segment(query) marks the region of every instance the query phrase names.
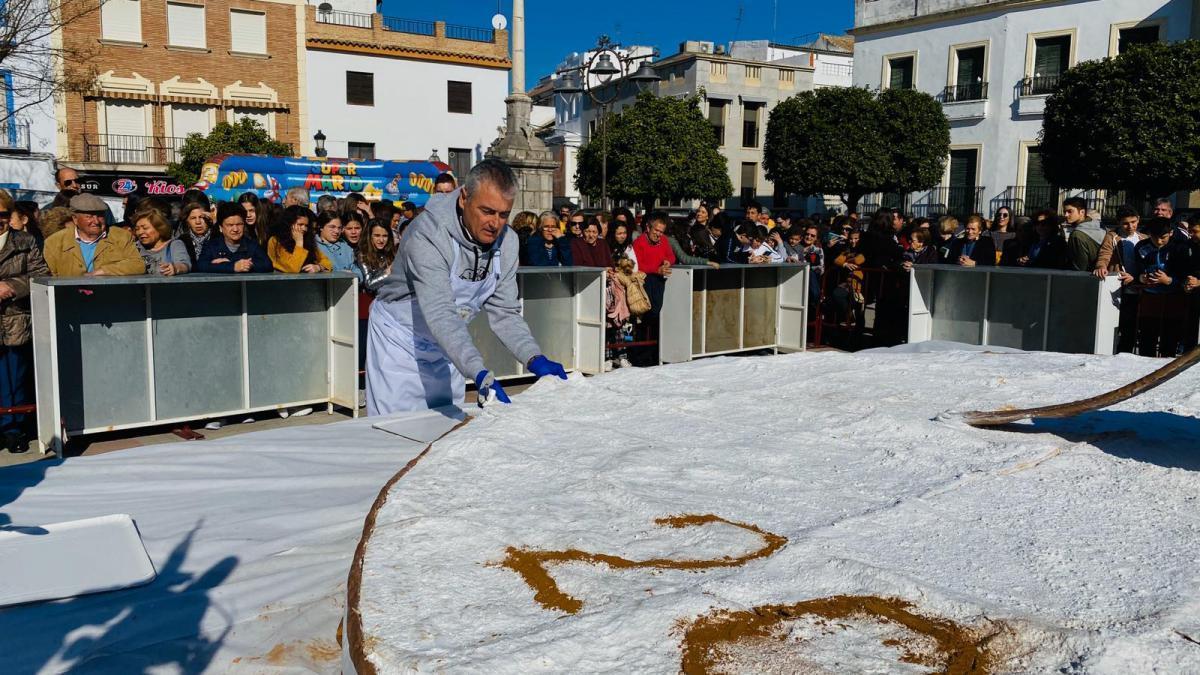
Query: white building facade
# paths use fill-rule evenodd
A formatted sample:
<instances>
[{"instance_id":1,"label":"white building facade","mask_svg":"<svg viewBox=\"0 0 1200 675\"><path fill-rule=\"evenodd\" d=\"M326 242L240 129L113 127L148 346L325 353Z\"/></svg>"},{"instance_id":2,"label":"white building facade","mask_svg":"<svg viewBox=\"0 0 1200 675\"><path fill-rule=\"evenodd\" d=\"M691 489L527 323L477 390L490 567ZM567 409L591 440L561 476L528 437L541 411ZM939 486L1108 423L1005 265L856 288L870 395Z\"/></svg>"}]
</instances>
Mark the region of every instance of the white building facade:
<instances>
[{"instance_id":1,"label":"white building facade","mask_svg":"<svg viewBox=\"0 0 1200 675\"><path fill-rule=\"evenodd\" d=\"M842 66L828 75L824 86L850 86L853 58L849 48L781 45L762 40L733 43L728 47L704 41L689 41L681 44L679 52L651 63L661 80L649 88L657 95L681 97L701 94L701 110L714 128L720 152L726 159L728 172L735 194L724 202L727 209L741 209L752 200L774 209L796 209L810 213L826 209L826 199L781 194L765 176L763 165L763 144L770 112L780 101L814 88L818 67L825 62ZM541 134L562 164L556 183L556 199L565 197L578 204L597 206L581 196L574 184L576 150L590 138L599 121L600 109L586 94L554 95L552 77L545 77L531 93L536 102L553 103L556 111L555 126ZM637 88L628 85L609 107L614 113L635 102ZM588 54L572 54L557 70L576 66L587 59ZM630 48L635 55L651 52L649 47ZM662 204L685 209L693 204Z\"/></svg>"},{"instance_id":2,"label":"white building facade","mask_svg":"<svg viewBox=\"0 0 1200 675\"><path fill-rule=\"evenodd\" d=\"M499 134L505 120L510 64L507 31L414 20L343 10L339 3L330 10L319 9L307 35L303 74L308 103L305 127L310 136L319 131L326 137L325 146L328 156L396 160L424 160L434 156L450 165L456 175L462 175L481 158Z\"/></svg>"},{"instance_id":3,"label":"white building facade","mask_svg":"<svg viewBox=\"0 0 1200 675\"><path fill-rule=\"evenodd\" d=\"M918 216L980 212L989 217L1001 206L1008 206L1019 215L1030 215L1043 208L1057 209L1065 195L1080 192L1049 184L1042 171L1038 145L1045 102L1063 72L1079 62L1114 56L1131 44L1155 41L1177 41L1191 37L1198 3L1193 0L856 0L854 71L854 86L884 89L892 87L916 88L938 98L951 124L951 150L942 184L933 190L909 195L877 195L859 208L865 211L877 205L900 207ZM1124 196L1086 193L1094 207L1110 215L1120 204Z\"/></svg>"}]
</instances>

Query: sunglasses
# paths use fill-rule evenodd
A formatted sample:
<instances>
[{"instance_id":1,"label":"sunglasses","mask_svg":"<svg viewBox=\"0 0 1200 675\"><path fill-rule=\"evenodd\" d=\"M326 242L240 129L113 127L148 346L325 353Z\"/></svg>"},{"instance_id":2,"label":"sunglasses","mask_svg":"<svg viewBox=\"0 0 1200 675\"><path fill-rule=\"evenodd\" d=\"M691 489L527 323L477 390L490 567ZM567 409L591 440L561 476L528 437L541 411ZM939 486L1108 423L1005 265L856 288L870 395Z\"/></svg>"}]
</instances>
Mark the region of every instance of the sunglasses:
<instances>
[{"instance_id":1,"label":"sunglasses","mask_svg":"<svg viewBox=\"0 0 1200 675\"><path fill-rule=\"evenodd\" d=\"M78 180L74 179L65 179L61 182L65 185L77 185L79 184Z\"/></svg>"}]
</instances>

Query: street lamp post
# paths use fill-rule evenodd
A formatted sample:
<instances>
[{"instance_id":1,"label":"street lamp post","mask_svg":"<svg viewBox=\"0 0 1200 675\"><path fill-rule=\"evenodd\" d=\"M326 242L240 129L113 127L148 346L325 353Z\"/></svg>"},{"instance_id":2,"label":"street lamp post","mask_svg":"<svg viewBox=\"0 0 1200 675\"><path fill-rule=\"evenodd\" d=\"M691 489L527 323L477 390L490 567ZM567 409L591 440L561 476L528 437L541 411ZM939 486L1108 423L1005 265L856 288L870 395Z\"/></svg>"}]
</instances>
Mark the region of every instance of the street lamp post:
<instances>
[{"instance_id":1,"label":"street lamp post","mask_svg":"<svg viewBox=\"0 0 1200 675\"><path fill-rule=\"evenodd\" d=\"M627 77L641 90L661 79L647 60L658 56L657 50L649 54L634 56L629 53L622 53L620 45L611 41L607 35L601 35L590 57L577 66L556 71L554 93L569 96L586 93L600 111L600 131L602 138L602 184L601 209L608 209L607 188L607 165L608 143L606 125L609 106L621 97L620 81ZM640 67L633 67L640 62ZM608 87L615 82L616 86Z\"/></svg>"}]
</instances>

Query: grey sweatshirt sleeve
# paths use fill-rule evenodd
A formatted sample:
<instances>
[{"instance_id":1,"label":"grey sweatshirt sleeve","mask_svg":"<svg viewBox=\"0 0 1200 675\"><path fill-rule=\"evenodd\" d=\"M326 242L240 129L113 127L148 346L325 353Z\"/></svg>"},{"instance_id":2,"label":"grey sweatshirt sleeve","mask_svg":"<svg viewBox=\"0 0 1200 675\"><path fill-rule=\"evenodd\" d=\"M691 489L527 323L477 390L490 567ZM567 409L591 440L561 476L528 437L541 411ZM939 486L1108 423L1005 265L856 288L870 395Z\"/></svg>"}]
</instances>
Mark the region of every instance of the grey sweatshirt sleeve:
<instances>
[{"instance_id":1,"label":"grey sweatshirt sleeve","mask_svg":"<svg viewBox=\"0 0 1200 675\"><path fill-rule=\"evenodd\" d=\"M485 367L482 357L473 343L465 320L459 315L449 283L450 271L450 256L458 254L453 250L446 250L448 242L437 227L408 228L401 251L404 269L422 313L433 337L466 379L471 380ZM442 238L440 246L430 239L430 235Z\"/></svg>"},{"instance_id":2,"label":"grey sweatshirt sleeve","mask_svg":"<svg viewBox=\"0 0 1200 675\"><path fill-rule=\"evenodd\" d=\"M542 353L521 313L517 289L516 273L519 257L519 246L515 237L509 235L502 244L500 255L500 275L495 292L486 302L485 307L491 329L510 352L523 364L527 365L531 359Z\"/></svg>"}]
</instances>

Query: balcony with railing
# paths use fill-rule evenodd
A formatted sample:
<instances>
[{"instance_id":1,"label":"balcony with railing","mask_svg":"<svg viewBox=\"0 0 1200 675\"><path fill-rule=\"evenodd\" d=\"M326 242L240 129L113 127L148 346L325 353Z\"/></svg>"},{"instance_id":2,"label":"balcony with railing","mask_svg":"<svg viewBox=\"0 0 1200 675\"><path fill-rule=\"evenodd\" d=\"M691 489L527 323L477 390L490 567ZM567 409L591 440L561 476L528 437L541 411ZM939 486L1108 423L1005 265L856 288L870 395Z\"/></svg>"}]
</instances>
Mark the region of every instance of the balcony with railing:
<instances>
[{"instance_id":1,"label":"balcony with railing","mask_svg":"<svg viewBox=\"0 0 1200 675\"><path fill-rule=\"evenodd\" d=\"M988 83L983 81L978 81L946 86L942 94L943 110L949 120L953 121L958 120L983 119L987 116Z\"/></svg>"},{"instance_id":2,"label":"balcony with railing","mask_svg":"<svg viewBox=\"0 0 1200 675\"><path fill-rule=\"evenodd\" d=\"M0 152L7 153L29 153L31 148L28 123L20 122L11 118L0 122Z\"/></svg>"},{"instance_id":3,"label":"balcony with railing","mask_svg":"<svg viewBox=\"0 0 1200 675\"><path fill-rule=\"evenodd\" d=\"M964 102L986 100L988 96L988 83L979 81L946 86L943 92L943 102L947 103Z\"/></svg>"},{"instance_id":4,"label":"balcony with railing","mask_svg":"<svg viewBox=\"0 0 1200 675\"><path fill-rule=\"evenodd\" d=\"M507 59L507 32L481 27L450 24L440 21L431 21L367 13L340 11L316 7L308 10L310 19L308 38L314 40L359 41L381 47L414 48L458 51L500 59ZM482 44L493 45L484 53L479 51ZM359 29L348 31L343 28Z\"/></svg>"},{"instance_id":5,"label":"balcony with railing","mask_svg":"<svg viewBox=\"0 0 1200 675\"><path fill-rule=\"evenodd\" d=\"M406 33L416 35L434 36L436 33L436 23L432 21L418 20L381 15L383 29L392 32Z\"/></svg>"},{"instance_id":6,"label":"balcony with railing","mask_svg":"<svg viewBox=\"0 0 1200 675\"><path fill-rule=\"evenodd\" d=\"M1061 74L1053 75L1036 75L1022 79L1021 96L1039 96L1051 94L1058 86L1062 78Z\"/></svg>"},{"instance_id":7,"label":"balcony with railing","mask_svg":"<svg viewBox=\"0 0 1200 675\"><path fill-rule=\"evenodd\" d=\"M447 38L478 42L490 43L494 41L495 37L495 31L490 28L483 28L449 24L445 24L445 34Z\"/></svg>"},{"instance_id":8,"label":"balcony with railing","mask_svg":"<svg viewBox=\"0 0 1200 675\"><path fill-rule=\"evenodd\" d=\"M372 14L324 9L318 8L316 15L316 21L319 23L353 27L369 29L373 27L373 16Z\"/></svg>"},{"instance_id":9,"label":"balcony with railing","mask_svg":"<svg viewBox=\"0 0 1200 675\"><path fill-rule=\"evenodd\" d=\"M120 134L98 134L83 136L84 161L102 163L141 165L164 165L177 160L185 139L177 137L124 135Z\"/></svg>"},{"instance_id":10,"label":"balcony with railing","mask_svg":"<svg viewBox=\"0 0 1200 675\"><path fill-rule=\"evenodd\" d=\"M913 215L918 217L935 218L944 215L951 215L961 219L981 211L984 186L941 186L933 189L913 201L912 208Z\"/></svg>"}]
</instances>

